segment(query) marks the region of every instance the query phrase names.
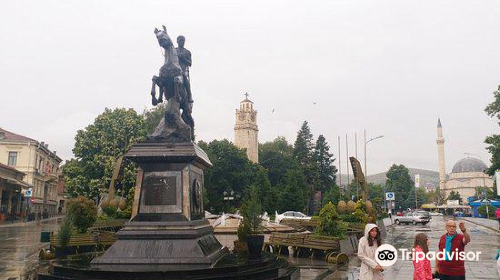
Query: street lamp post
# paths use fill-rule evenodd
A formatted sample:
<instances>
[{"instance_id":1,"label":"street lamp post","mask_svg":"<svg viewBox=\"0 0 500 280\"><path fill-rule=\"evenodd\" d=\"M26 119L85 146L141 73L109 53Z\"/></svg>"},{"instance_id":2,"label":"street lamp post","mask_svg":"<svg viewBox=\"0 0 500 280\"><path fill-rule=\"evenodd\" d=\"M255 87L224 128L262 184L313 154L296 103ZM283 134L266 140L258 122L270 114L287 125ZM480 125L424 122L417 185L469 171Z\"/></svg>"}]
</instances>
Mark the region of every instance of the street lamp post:
<instances>
[{"instance_id":1,"label":"street lamp post","mask_svg":"<svg viewBox=\"0 0 500 280\"><path fill-rule=\"evenodd\" d=\"M385 136L383 135L382 135L372 138L367 141L366 138L366 129L364 132L364 141L365 139L364 146L364 161L365 177L369 176L368 175L367 168L367 155L366 148L368 143L374 140L379 139Z\"/></svg>"}]
</instances>

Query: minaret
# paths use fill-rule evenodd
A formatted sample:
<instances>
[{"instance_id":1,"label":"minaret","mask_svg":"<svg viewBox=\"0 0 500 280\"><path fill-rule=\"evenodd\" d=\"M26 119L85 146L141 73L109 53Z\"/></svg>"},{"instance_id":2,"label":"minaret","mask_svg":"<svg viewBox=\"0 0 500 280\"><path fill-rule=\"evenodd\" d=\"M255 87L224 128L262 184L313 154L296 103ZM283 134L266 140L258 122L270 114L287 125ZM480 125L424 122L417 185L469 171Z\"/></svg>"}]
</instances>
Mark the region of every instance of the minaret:
<instances>
[{"instance_id":1,"label":"minaret","mask_svg":"<svg viewBox=\"0 0 500 280\"><path fill-rule=\"evenodd\" d=\"M445 164L444 143L445 142L443 137L442 126L440 120L441 119L438 119L437 130L437 138L436 142L438 147L438 152L439 174L439 188L443 195L446 196L445 192L444 191L446 187L446 177Z\"/></svg>"},{"instance_id":2,"label":"minaret","mask_svg":"<svg viewBox=\"0 0 500 280\"><path fill-rule=\"evenodd\" d=\"M244 95L246 96L244 100L240 102L240 108L236 110L236 123L234 128L235 134L235 145L241 149L245 149L249 160L255 163L258 163L258 135L257 116L257 112L253 108L253 102L248 99L248 92Z\"/></svg>"}]
</instances>

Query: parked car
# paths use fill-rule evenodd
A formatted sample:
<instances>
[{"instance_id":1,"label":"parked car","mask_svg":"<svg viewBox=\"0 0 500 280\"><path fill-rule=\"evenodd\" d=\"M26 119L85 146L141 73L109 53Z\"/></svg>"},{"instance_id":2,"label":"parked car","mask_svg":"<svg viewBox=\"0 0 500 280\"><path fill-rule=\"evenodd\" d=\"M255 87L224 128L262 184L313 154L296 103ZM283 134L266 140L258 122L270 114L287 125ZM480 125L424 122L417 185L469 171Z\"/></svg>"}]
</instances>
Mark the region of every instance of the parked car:
<instances>
[{"instance_id":1,"label":"parked car","mask_svg":"<svg viewBox=\"0 0 500 280\"><path fill-rule=\"evenodd\" d=\"M397 211L396 216L404 216L404 213L402 212L398 212Z\"/></svg>"},{"instance_id":2,"label":"parked car","mask_svg":"<svg viewBox=\"0 0 500 280\"><path fill-rule=\"evenodd\" d=\"M281 214L278 214L276 210L275 217L275 222L279 224L283 219L303 220L309 220L312 218L300 212L294 211L287 211Z\"/></svg>"},{"instance_id":3,"label":"parked car","mask_svg":"<svg viewBox=\"0 0 500 280\"><path fill-rule=\"evenodd\" d=\"M442 216L444 215L438 212L430 212L430 215L433 216Z\"/></svg>"},{"instance_id":4,"label":"parked car","mask_svg":"<svg viewBox=\"0 0 500 280\"><path fill-rule=\"evenodd\" d=\"M395 219L395 223L399 225L400 224L411 224L415 225L419 223L423 225L427 224L430 220L430 216L428 216L418 212L409 212L404 215L405 216L398 217Z\"/></svg>"},{"instance_id":5,"label":"parked car","mask_svg":"<svg viewBox=\"0 0 500 280\"><path fill-rule=\"evenodd\" d=\"M418 211L413 211L413 213L419 213L423 215L428 217L430 220L432 217L429 212L422 210L416 210Z\"/></svg>"}]
</instances>

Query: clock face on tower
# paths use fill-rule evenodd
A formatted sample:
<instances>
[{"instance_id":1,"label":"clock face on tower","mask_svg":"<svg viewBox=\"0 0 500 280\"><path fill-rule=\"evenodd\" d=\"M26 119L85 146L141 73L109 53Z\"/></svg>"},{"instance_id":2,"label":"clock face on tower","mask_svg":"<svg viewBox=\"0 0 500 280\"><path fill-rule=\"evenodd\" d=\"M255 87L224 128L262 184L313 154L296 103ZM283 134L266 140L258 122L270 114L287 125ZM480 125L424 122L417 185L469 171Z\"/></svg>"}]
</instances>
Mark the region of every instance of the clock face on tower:
<instances>
[{"instance_id":1,"label":"clock face on tower","mask_svg":"<svg viewBox=\"0 0 500 280\"><path fill-rule=\"evenodd\" d=\"M240 121L244 121L245 119L245 115L243 114L239 114L239 117Z\"/></svg>"}]
</instances>

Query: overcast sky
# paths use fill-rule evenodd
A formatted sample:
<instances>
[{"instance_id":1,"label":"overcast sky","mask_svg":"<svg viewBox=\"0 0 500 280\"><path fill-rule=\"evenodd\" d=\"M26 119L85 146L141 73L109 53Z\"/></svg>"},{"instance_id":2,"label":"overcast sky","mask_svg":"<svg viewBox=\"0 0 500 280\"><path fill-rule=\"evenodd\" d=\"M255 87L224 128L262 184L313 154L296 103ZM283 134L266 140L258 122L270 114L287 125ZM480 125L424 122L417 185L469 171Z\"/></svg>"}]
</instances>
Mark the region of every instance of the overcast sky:
<instances>
[{"instance_id":1,"label":"overcast sky","mask_svg":"<svg viewBox=\"0 0 500 280\"><path fill-rule=\"evenodd\" d=\"M88 125L107 107L133 108L139 112L151 107L149 94L152 75L156 75L163 61L153 30L165 23L172 39L183 33L186 37L186 46L193 54L191 75L197 138L207 141L226 138L234 141L235 110L247 91L258 112L259 142L269 141L280 135L293 142L303 121L308 120L315 137L323 133L337 158L337 137L341 135L343 174L346 166L345 135L349 134L349 150L354 155L354 133L358 133L358 155L362 161L363 129L367 130L369 138L382 134L386 137L368 144L368 170L369 174L385 171L394 163L402 163L409 167L437 170L436 123L441 118L444 130L447 171L467 152L477 154L489 165L489 157L483 142L487 135L499 132L498 125L485 114L484 107L494 99L492 93L500 83L500 1L417 0L405 1L366 0L362 1L211 1L2 1L0 12L0 127L47 143L64 159L71 159L76 131Z\"/></svg>"}]
</instances>

